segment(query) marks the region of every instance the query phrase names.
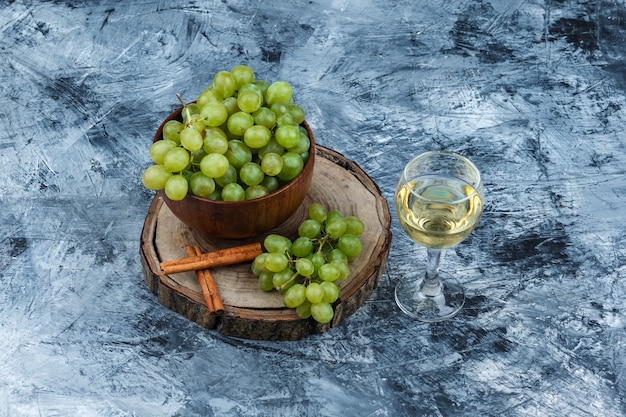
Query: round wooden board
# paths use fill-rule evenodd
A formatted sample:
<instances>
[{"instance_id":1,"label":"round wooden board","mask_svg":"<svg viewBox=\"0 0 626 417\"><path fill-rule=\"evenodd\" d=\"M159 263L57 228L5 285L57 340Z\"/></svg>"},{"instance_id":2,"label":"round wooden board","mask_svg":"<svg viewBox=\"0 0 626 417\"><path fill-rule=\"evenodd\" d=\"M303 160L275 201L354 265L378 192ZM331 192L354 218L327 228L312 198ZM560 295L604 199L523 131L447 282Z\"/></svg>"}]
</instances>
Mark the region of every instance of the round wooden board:
<instances>
[{"instance_id":1,"label":"round wooden board","mask_svg":"<svg viewBox=\"0 0 626 417\"><path fill-rule=\"evenodd\" d=\"M155 197L148 211L141 236L140 254L147 285L161 304L208 329L215 329L225 335L249 339L274 340L296 340L311 334L323 332L335 326L362 306L378 283L386 265L391 239L389 208L378 187L358 165L334 151L318 146L313 180L308 194L299 210L278 228L271 231L293 238L297 237L297 226L305 219L309 205L314 202L321 203L330 209L338 209L345 215L356 215L365 223L366 230L362 236L363 251L350 265L351 275L340 283L340 297L335 304L335 316L331 322L323 325L313 321L299 319L293 310L284 307L281 296L277 291L265 292L259 289L257 279L250 271L250 263L211 269L225 308L224 315L210 314L205 305L201 290L194 272L165 275L160 272L160 262L186 257L185 246L200 246L206 252L263 240L264 236L239 240L226 240L196 233L176 218L159 197Z\"/></svg>"}]
</instances>

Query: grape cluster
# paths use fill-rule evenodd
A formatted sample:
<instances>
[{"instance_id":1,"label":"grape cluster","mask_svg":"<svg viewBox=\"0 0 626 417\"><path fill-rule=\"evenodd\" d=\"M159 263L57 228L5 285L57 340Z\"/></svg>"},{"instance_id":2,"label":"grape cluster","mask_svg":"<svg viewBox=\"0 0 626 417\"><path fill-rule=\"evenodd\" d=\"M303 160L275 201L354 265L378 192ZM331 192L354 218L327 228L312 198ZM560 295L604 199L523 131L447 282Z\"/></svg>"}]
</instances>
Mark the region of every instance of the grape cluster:
<instances>
[{"instance_id":1,"label":"grape cluster","mask_svg":"<svg viewBox=\"0 0 626 417\"><path fill-rule=\"evenodd\" d=\"M152 190L164 190L170 200L182 200L188 193L213 200L237 201L262 197L276 190L296 177L302 170L309 156L310 142L307 130L301 126L305 116L302 108L292 102L292 86L284 81L277 81L271 84L263 80L256 80L253 70L245 65L239 65L229 70L216 73L211 84L199 95L194 103L183 104L182 121L170 120L163 125L163 138L154 142L150 147L149 154L153 164L143 172L142 181L145 187Z\"/></svg>"},{"instance_id":2,"label":"grape cluster","mask_svg":"<svg viewBox=\"0 0 626 417\"><path fill-rule=\"evenodd\" d=\"M304 319L311 317L319 323L329 323L335 314L332 305L338 298L340 290L336 282L347 278L350 272L349 263L362 252L362 243L359 236L364 232L365 225L357 216L344 216L338 209L328 210L320 203L314 203L309 206L307 218L298 226L298 237L292 241L287 237L276 234L267 235L263 243L265 251L256 257L252 264L252 271L258 278L260 288L265 291L279 290L282 294L284 305L289 308L295 308L297 315Z\"/></svg>"}]
</instances>

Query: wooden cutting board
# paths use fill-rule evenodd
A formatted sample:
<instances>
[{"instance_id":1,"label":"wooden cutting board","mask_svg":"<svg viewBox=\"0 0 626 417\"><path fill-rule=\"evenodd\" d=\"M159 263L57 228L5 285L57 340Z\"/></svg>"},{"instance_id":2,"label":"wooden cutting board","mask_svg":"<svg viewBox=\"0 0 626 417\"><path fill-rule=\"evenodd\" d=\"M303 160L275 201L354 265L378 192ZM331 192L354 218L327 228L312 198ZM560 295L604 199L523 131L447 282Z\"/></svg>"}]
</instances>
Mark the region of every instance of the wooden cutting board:
<instances>
[{"instance_id":1,"label":"wooden cutting board","mask_svg":"<svg viewBox=\"0 0 626 417\"><path fill-rule=\"evenodd\" d=\"M220 315L208 313L195 272L188 272L166 275L161 273L160 262L186 257L185 246L200 246L204 252L212 251L254 242L262 242L265 235L249 239L227 240L197 233L177 219L157 195L153 200L146 217L141 236L140 255L147 285L162 305L208 329L214 329L225 335L240 338L266 340L297 340L311 334L324 332L340 323L363 305L377 285L384 270L392 238L390 228L391 218L387 201L383 198L377 185L357 164L332 150L317 145L317 157L311 188L301 207L281 226L271 231L295 239L299 225L306 217L309 205L316 201L331 209L338 209L345 215L357 215L364 223L367 229L362 236L363 251L350 265L351 275L340 283L340 297L335 304L335 316L329 324L318 324L313 319L301 320L294 311L283 306L281 295L276 290L268 293L259 289L257 279L250 270L250 263L211 269L224 305L224 313Z\"/></svg>"}]
</instances>

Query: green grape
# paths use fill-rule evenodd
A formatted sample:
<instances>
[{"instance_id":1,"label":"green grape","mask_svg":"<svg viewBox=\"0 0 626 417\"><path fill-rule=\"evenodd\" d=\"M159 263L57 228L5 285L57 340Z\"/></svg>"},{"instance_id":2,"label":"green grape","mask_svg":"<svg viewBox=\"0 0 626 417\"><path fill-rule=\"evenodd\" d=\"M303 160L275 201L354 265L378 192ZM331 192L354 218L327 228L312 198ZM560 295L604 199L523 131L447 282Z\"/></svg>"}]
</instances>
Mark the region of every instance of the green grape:
<instances>
[{"instance_id":1,"label":"green grape","mask_svg":"<svg viewBox=\"0 0 626 417\"><path fill-rule=\"evenodd\" d=\"M316 220L311 219L307 219L302 222L298 228L298 236L305 237L311 239L315 239L320 235L322 227L321 223Z\"/></svg>"},{"instance_id":2,"label":"green grape","mask_svg":"<svg viewBox=\"0 0 626 417\"><path fill-rule=\"evenodd\" d=\"M294 272L286 267L274 273L273 278L273 285L275 289L279 289L288 283L292 279ZM269 254L272 255L276 255L285 257L284 255L276 254ZM269 256L265 263L268 264Z\"/></svg>"},{"instance_id":3,"label":"green grape","mask_svg":"<svg viewBox=\"0 0 626 417\"><path fill-rule=\"evenodd\" d=\"M267 291L272 291L274 288L273 282L273 278L274 274L268 271L265 271L261 272L258 279L259 285L260 288L264 291L269 292Z\"/></svg>"},{"instance_id":4,"label":"green grape","mask_svg":"<svg viewBox=\"0 0 626 417\"><path fill-rule=\"evenodd\" d=\"M296 125L300 125L305 119L305 115L304 111L301 107L297 105L292 103L293 104L289 104L288 108L293 120Z\"/></svg>"},{"instance_id":5,"label":"green grape","mask_svg":"<svg viewBox=\"0 0 626 417\"><path fill-rule=\"evenodd\" d=\"M233 166L229 164L225 174L219 177L215 177L216 184L223 188L224 187L228 184L232 183L237 182L238 178L238 174L236 168Z\"/></svg>"},{"instance_id":6,"label":"green grape","mask_svg":"<svg viewBox=\"0 0 626 417\"><path fill-rule=\"evenodd\" d=\"M274 176L272 176L266 175L264 179L261 184L263 186L271 193L275 191L279 188L280 184L278 179Z\"/></svg>"},{"instance_id":7,"label":"green grape","mask_svg":"<svg viewBox=\"0 0 626 417\"><path fill-rule=\"evenodd\" d=\"M313 250L313 244L312 240L307 237L297 237L293 242L291 246L291 251L293 255L297 257L304 258L308 256Z\"/></svg>"},{"instance_id":8,"label":"green grape","mask_svg":"<svg viewBox=\"0 0 626 417\"><path fill-rule=\"evenodd\" d=\"M163 140L158 140L151 145L149 149L149 155L151 160L156 164L163 164L165 155L169 150L174 148L178 146L177 142L167 139L161 139Z\"/></svg>"},{"instance_id":9,"label":"green grape","mask_svg":"<svg viewBox=\"0 0 626 417\"><path fill-rule=\"evenodd\" d=\"M228 139L226 135L219 127L215 127L205 129L205 135L203 143L203 150L207 153L212 153L225 154L228 149Z\"/></svg>"},{"instance_id":10,"label":"green grape","mask_svg":"<svg viewBox=\"0 0 626 417\"><path fill-rule=\"evenodd\" d=\"M324 300L325 293L324 289L320 284L316 282L311 282L306 288L306 299L313 304L318 303Z\"/></svg>"},{"instance_id":11,"label":"green grape","mask_svg":"<svg viewBox=\"0 0 626 417\"><path fill-rule=\"evenodd\" d=\"M197 113L192 113L186 121L185 124L186 127L190 127L200 132L205 128L208 126L206 124L199 112L200 111L199 107ZM191 106L192 105L188 105L187 107Z\"/></svg>"},{"instance_id":12,"label":"green grape","mask_svg":"<svg viewBox=\"0 0 626 417\"><path fill-rule=\"evenodd\" d=\"M218 201L222 199L221 196L221 188L216 186L216 188L213 193L212 193L206 198L208 199L216 201Z\"/></svg>"},{"instance_id":13,"label":"green grape","mask_svg":"<svg viewBox=\"0 0 626 417\"><path fill-rule=\"evenodd\" d=\"M241 201L245 200L245 191L242 186L237 183L231 183L223 187L221 195L224 201Z\"/></svg>"},{"instance_id":14,"label":"green grape","mask_svg":"<svg viewBox=\"0 0 626 417\"><path fill-rule=\"evenodd\" d=\"M256 80L252 83L260 89L264 96L269 86L269 84L267 81L263 80Z\"/></svg>"},{"instance_id":15,"label":"green grape","mask_svg":"<svg viewBox=\"0 0 626 417\"><path fill-rule=\"evenodd\" d=\"M283 302L287 308L295 308L304 302L307 298L307 289L303 284L296 283L289 287L285 293L283 297Z\"/></svg>"},{"instance_id":16,"label":"green grape","mask_svg":"<svg viewBox=\"0 0 626 417\"><path fill-rule=\"evenodd\" d=\"M327 256L329 262L337 261L341 261L345 263L349 263L349 259L348 257L341 249L335 248L330 251Z\"/></svg>"},{"instance_id":17,"label":"green grape","mask_svg":"<svg viewBox=\"0 0 626 417\"><path fill-rule=\"evenodd\" d=\"M278 175L281 171L283 166L283 161L282 157L278 154L269 152L261 157L261 168L265 174L270 176L274 176Z\"/></svg>"},{"instance_id":18,"label":"green grape","mask_svg":"<svg viewBox=\"0 0 626 417\"><path fill-rule=\"evenodd\" d=\"M282 114L277 116L277 125L280 126L290 126L297 127L297 126L291 114L287 112L287 113Z\"/></svg>"},{"instance_id":19,"label":"green grape","mask_svg":"<svg viewBox=\"0 0 626 417\"><path fill-rule=\"evenodd\" d=\"M265 102L270 106L274 103L278 102L282 102L287 103L291 101L292 97L292 88L290 84L284 81L277 81L269 85L265 93Z\"/></svg>"},{"instance_id":20,"label":"green grape","mask_svg":"<svg viewBox=\"0 0 626 417\"><path fill-rule=\"evenodd\" d=\"M216 102L221 102L223 98L210 86L203 91L198 97L196 102L201 110L207 103Z\"/></svg>"},{"instance_id":21,"label":"green grape","mask_svg":"<svg viewBox=\"0 0 626 417\"><path fill-rule=\"evenodd\" d=\"M196 172L191 175L189 182L189 187L192 193L193 194L200 197L207 198L212 194L215 189L215 182L213 178L209 178L201 172Z\"/></svg>"},{"instance_id":22,"label":"green grape","mask_svg":"<svg viewBox=\"0 0 626 417\"><path fill-rule=\"evenodd\" d=\"M344 218L337 217L333 219L326 221L325 230L330 237L334 239L338 239L343 236L346 230L346 222Z\"/></svg>"},{"instance_id":23,"label":"green grape","mask_svg":"<svg viewBox=\"0 0 626 417\"><path fill-rule=\"evenodd\" d=\"M236 137L242 137L247 129L254 125L254 119L252 115L248 113L244 112L240 110L234 113L228 117L227 123L227 127L228 131Z\"/></svg>"},{"instance_id":24,"label":"green grape","mask_svg":"<svg viewBox=\"0 0 626 417\"><path fill-rule=\"evenodd\" d=\"M151 190L160 190L164 188L167 181L172 175L170 171L162 165L152 165L143 172L142 179L143 185L147 188Z\"/></svg>"},{"instance_id":25,"label":"green grape","mask_svg":"<svg viewBox=\"0 0 626 417\"><path fill-rule=\"evenodd\" d=\"M324 265L326 264L326 259L325 261L324 255L318 252L315 252L315 253L309 256L308 259L314 264L315 270L314 275L319 272L320 268Z\"/></svg>"},{"instance_id":26,"label":"green grape","mask_svg":"<svg viewBox=\"0 0 626 417\"><path fill-rule=\"evenodd\" d=\"M338 286L333 282L325 281L320 284L324 291L324 296L323 301L330 303L334 303L339 297L340 290Z\"/></svg>"},{"instance_id":27,"label":"green grape","mask_svg":"<svg viewBox=\"0 0 626 417\"><path fill-rule=\"evenodd\" d=\"M239 169L246 163L252 161L252 154L249 147L242 141L235 139L233 139L228 142L229 148L224 155L228 160L230 164Z\"/></svg>"},{"instance_id":28,"label":"green grape","mask_svg":"<svg viewBox=\"0 0 626 417\"><path fill-rule=\"evenodd\" d=\"M171 140L177 143L180 143L179 135L184 127L183 123L177 120L173 119L165 123L163 127L163 139Z\"/></svg>"},{"instance_id":29,"label":"green grape","mask_svg":"<svg viewBox=\"0 0 626 417\"><path fill-rule=\"evenodd\" d=\"M341 260L335 260L330 263L338 268L339 272L339 276L336 280L342 280L346 279L349 275L350 271L349 267L347 263Z\"/></svg>"},{"instance_id":30,"label":"green grape","mask_svg":"<svg viewBox=\"0 0 626 417\"><path fill-rule=\"evenodd\" d=\"M315 220L320 223L322 223L326 220L327 212L326 208L321 204L319 203L313 203L309 206L308 213L308 217L311 219Z\"/></svg>"},{"instance_id":31,"label":"green grape","mask_svg":"<svg viewBox=\"0 0 626 417\"><path fill-rule=\"evenodd\" d=\"M224 103L220 101L212 101L202 106L200 111L200 115L204 121L207 127L217 127L223 125L227 120L229 116L228 109Z\"/></svg>"},{"instance_id":32,"label":"green grape","mask_svg":"<svg viewBox=\"0 0 626 417\"><path fill-rule=\"evenodd\" d=\"M297 127L292 125L279 125L274 134L276 141L282 146L286 148L290 148L297 145L300 138L300 133Z\"/></svg>"},{"instance_id":33,"label":"green grape","mask_svg":"<svg viewBox=\"0 0 626 417\"><path fill-rule=\"evenodd\" d=\"M190 156L189 151L182 147L178 147L170 149L166 154L164 158L163 165L171 172L180 172L184 170L189 164L190 160Z\"/></svg>"},{"instance_id":34,"label":"green grape","mask_svg":"<svg viewBox=\"0 0 626 417\"><path fill-rule=\"evenodd\" d=\"M180 141L182 146L186 149L192 152L201 149L203 145L203 139L201 133L192 126L187 126L181 131L180 136Z\"/></svg>"},{"instance_id":35,"label":"green grape","mask_svg":"<svg viewBox=\"0 0 626 417\"><path fill-rule=\"evenodd\" d=\"M342 213L338 210L337 209L333 209L329 211L328 210L326 222L327 220L327 222L331 221L336 218L342 218L344 217Z\"/></svg>"},{"instance_id":36,"label":"green grape","mask_svg":"<svg viewBox=\"0 0 626 417\"><path fill-rule=\"evenodd\" d=\"M276 142L275 138L272 138L268 144L260 149L259 149L258 153L259 157L263 158L266 154L270 153L274 153L282 156L285 152L285 148L280 145Z\"/></svg>"},{"instance_id":37,"label":"green grape","mask_svg":"<svg viewBox=\"0 0 626 417\"><path fill-rule=\"evenodd\" d=\"M227 97L222 100L222 102L226 107L228 111L229 116L230 116L240 111L240 110L237 103L237 99L238 98L230 96L232 97Z\"/></svg>"},{"instance_id":38,"label":"green grape","mask_svg":"<svg viewBox=\"0 0 626 417\"><path fill-rule=\"evenodd\" d=\"M299 154L288 152L280 156L283 158L283 168L279 174L278 173L278 178L284 181L289 181L299 175L302 171L304 166L304 162Z\"/></svg>"},{"instance_id":39,"label":"green grape","mask_svg":"<svg viewBox=\"0 0 626 417\"><path fill-rule=\"evenodd\" d=\"M268 145L272 137L272 133L269 128L262 125L253 125L247 129L244 133L243 139L245 144L249 147L258 149Z\"/></svg>"},{"instance_id":40,"label":"green grape","mask_svg":"<svg viewBox=\"0 0 626 417\"><path fill-rule=\"evenodd\" d=\"M251 265L251 271L254 275L258 277L261 273L263 271L259 270L258 265L253 262Z\"/></svg>"},{"instance_id":41,"label":"green grape","mask_svg":"<svg viewBox=\"0 0 626 417\"><path fill-rule=\"evenodd\" d=\"M288 103L282 102L274 102L270 107L270 108L274 113L277 117L285 114L289 112L289 110Z\"/></svg>"},{"instance_id":42,"label":"green grape","mask_svg":"<svg viewBox=\"0 0 626 417\"><path fill-rule=\"evenodd\" d=\"M214 153L208 153L200 162L200 169L202 173L208 177L212 178L216 178L221 177L227 173L230 165L228 160L225 155Z\"/></svg>"},{"instance_id":43,"label":"green grape","mask_svg":"<svg viewBox=\"0 0 626 417\"><path fill-rule=\"evenodd\" d=\"M181 175L189 182L190 179L193 174L193 171L186 169L181 172Z\"/></svg>"},{"instance_id":44,"label":"green grape","mask_svg":"<svg viewBox=\"0 0 626 417\"><path fill-rule=\"evenodd\" d=\"M362 243L358 236L353 235L345 233L340 237L338 241L337 246L349 259L352 259L361 253L363 248Z\"/></svg>"},{"instance_id":45,"label":"green grape","mask_svg":"<svg viewBox=\"0 0 626 417\"><path fill-rule=\"evenodd\" d=\"M259 185L263 180L265 175L263 171L260 166L256 163L252 162L246 162L240 169L239 174L241 181L248 186L252 186Z\"/></svg>"},{"instance_id":46,"label":"green grape","mask_svg":"<svg viewBox=\"0 0 626 417\"><path fill-rule=\"evenodd\" d=\"M252 113L254 120L255 125L261 125L266 127L271 130L276 124L276 115L270 108L264 107L260 107L259 109Z\"/></svg>"},{"instance_id":47,"label":"green grape","mask_svg":"<svg viewBox=\"0 0 626 417\"><path fill-rule=\"evenodd\" d=\"M237 88L237 82L235 78L229 71L220 71L214 75L212 87L222 97L226 98L227 97L233 96Z\"/></svg>"},{"instance_id":48,"label":"green grape","mask_svg":"<svg viewBox=\"0 0 626 417\"><path fill-rule=\"evenodd\" d=\"M303 303L296 307L296 313L299 318L303 319L307 319L312 316L311 315L311 303L307 300L306 299Z\"/></svg>"},{"instance_id":49,"label":"green grape","mask_svg":"<svg viewBox=\"0 0 626 417\"><path fill-rule=\"evenodd\" d=\"M247 113L252 113L259 109L263 102L263 98L261 94L255 91L251 90L246 90L244 91L240 91L237 98L237 104L240 110Z\"/></svg>"},{"instance_id":50,"label":"green grape","mask_svg":"<svg viewBox=\"0 0 626 417\"><path fill-rule=\"evenodd\" d=\"M310 142L309 138L301 133L299 133L299 139L296 145L293 146L289 148L288 147L288 151L293 152L300 154L302 154L309 151L310 147Z\"/></svg>"},{"instance_id":51,"label":"green grape","mask_svg":"<svg viewBox=\"0 0 626 417\"><path fill-rule=\"evenodd\" d=\"M254 72L250 66L244 65L238 65L233 67L230 72L235 81L236 87L239 90L243 85L253 83L255 76Z\"/></svg>"},{"instance_id":52,"label":"green grape","mask_svg":"<svg viewBox=\"0 0 626 417\"><path fill-rule=\"evenodd\" d=\"M204 131L204 137L215 137L227 140L229 139L227 132L223 129L223 125L218 127L207 127Z\"/></svg>"},{"instance_id":53,"label":"green grape","mask_svg":"<svg viewBox=\"0 0 626 417\"><path fill-rule=\"evenodd\" d=\"M245 189L245 200L251 200L269 195L270 191L264 186L260 184L258 185L250 186Z\"/></svg>"},{"instance_id":54,"label":"green grape","mask_svg":"<svg viewBox=\"0 0 626 417\"><path fill-rule=\"evenodd\" d=\"M164 188L165 193L167 197L171 200L178 201L184 199L188 192L188 183L186 179L181 175L172 175L167 181Z\"/></svg>"},{"instance_id":55,"label":"green grape","mask_svg":"<svg viewBox=\"0 0 626 417\"><path fill-rule=\"evenodd\" d=\"M240 94L243 92L248 91L252 91L260 95L263 100L264 93L262 89L256 84L252 82L251 83L247 83L242 85L238 90L238 94Z\"/></svg>"},{"instance_id":56,"label":"green grape","mask_svg":"<svg viewBox=\"0 0 626 417\"><path fill-rule=\"evenodd\" d=\"M265 260L267 256L268 252L264 252L255 257L255 258L252 263L252 265L255 269L256 270L260 272L268 272L267 268L265 266Z\"/></svg>"},{"instance_id":57,"label":"green grape","mask_svg":"<svg viewBox=\"0 0 626 417\"><path fill-rule=\"evenodd\" d=\"M311 304L311 314L315 321L323 324L331 321L334 315L333 307L328 303L322 300L322 302Z\"/></svg>"},{"instance_id":58,"label":"green grape","mask_svg":"<svg viewBox=\"0 0 626 417\"><path fill-rule=\"evenodd\" d=\"M355 216L345 216L346 226L346 233L348 233L357 236L361 235L365 231L365 226L363 222L359 218Z\"/></svg>"},{"instance_id":59,"label":"green grape","mask_svg":"<svg viewBox=\"0 0 626 417\"><path fill-rule=\"evenodd\" d=\"M309 277L314 273L315 269L314 265L313 264L309 259L305 258L299 258L296 260L295 267L297 272L301 275L305 277Z\"/></svg>"},{"instance_id":60,"label":"green grape","mask_svg":"<svg viewBox=\"0 0 626 417\"><path fill-rule=\"evenodd\" d=\"M264 239L263 246L268 253L275 253L284 254L290 250L292 246L292 242L286 237L276 234L268 234Z\"/></svg>"},{"instance_id":61,"label":"green grape","mask_svg":"<svg viewBox=\"0 0 626 417\"><path fill-rule=\"evenodd\" d=\"M334 281L340 278L340 271L339 267L335 264L331 263L325 263L319 268L318 272L319 278L325 281Z\"/></svg>"}]
</instances>

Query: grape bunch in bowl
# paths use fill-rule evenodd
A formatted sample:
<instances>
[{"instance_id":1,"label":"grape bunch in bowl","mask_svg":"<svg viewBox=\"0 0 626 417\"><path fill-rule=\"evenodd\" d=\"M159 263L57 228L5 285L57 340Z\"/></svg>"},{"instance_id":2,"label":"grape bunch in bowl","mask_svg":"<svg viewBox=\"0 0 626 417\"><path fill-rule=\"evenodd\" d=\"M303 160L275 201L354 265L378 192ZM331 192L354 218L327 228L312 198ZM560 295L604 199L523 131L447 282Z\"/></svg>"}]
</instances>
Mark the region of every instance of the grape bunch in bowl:
<instances>
[{"instance_id":1,"label":"grape bunch in bowl","mask_svg":"<svg viewBox=\"0 0 626 417\"><path fill-rule=\"evenodd\" d=\"M255 78L255 73L248 65L238 65L227 71L220 71L215 74L211 83L193 102L186 102L179 96L182 106L162 122L155 135L149 153L152 164L143 172L142 181L147 189L156 190L170 210L184 223L196 231L226 238L244 238L260 235L280 225L292 215L304 200L311 182L315 157L314 138L302 108L293 102L293 87L286 81L269 82Z\"/></svg>"}]
</instances>

